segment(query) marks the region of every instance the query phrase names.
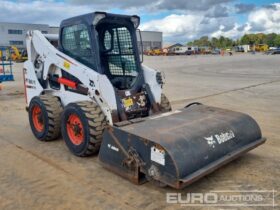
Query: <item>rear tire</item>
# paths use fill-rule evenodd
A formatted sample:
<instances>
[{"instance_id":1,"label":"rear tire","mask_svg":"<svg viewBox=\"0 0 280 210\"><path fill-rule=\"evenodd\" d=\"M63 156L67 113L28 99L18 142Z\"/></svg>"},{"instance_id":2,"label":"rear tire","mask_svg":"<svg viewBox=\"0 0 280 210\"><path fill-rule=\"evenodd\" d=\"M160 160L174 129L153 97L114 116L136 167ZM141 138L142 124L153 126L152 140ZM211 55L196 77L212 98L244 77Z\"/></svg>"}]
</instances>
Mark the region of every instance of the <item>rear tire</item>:
<instances>
[{"instance_id":1,"label":"rear tire","mask_svg":"<svg viewBox=\"0 0 280 210\"><path fill-rule=\"evenodd\" d=\"M97 153L99 150L101 144L103 131L106 125L106 120L105 116L99 106L91 102L84 101L86 102L72 103L66 106L62 115L61 128L63 138L67 146L72 153L77 156L89 156Z\"/></svg>"},{"instance_id":2,"label":"rear tire","mask_svg":"<svg viewBox=\"0 0 280 210\"><path fill-rule=\"evenodd\" d=\"M167 112L172 111L172 108L170 103L168 99L165 95L165 94L162 93L161 96L161 100L160 107L162 112Z\"/></svg>"},{"instance_id":3,"label":"rear tire","mask_svg":"<svg viewBox=\"0 0 280 210\"><path fill-rule=\"evenodd\" d=\"M62 107L60 102L58 98L54 96L48 95L43 95L39 97L34 97L31 101L29 107L29 120L31 128L31 129L36 138L41 141L48 141L56 139L60 136L60 116L62 112Z\"/></svg>"}]
</instances>

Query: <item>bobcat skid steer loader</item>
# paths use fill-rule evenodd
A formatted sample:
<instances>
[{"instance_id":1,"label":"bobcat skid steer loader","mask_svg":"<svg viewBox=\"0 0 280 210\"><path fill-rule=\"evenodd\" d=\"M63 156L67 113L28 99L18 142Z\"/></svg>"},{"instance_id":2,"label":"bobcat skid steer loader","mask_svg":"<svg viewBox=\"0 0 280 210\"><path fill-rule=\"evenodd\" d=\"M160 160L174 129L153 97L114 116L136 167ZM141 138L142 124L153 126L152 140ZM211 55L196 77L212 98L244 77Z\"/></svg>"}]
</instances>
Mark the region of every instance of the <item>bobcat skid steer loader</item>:
<instances>
[{"instance_id":1,"label":"bobcat skid steer loader","mask_svg":"<svg viewBox=\"0 0 280 210\"><path fill-rule=\"evenodd\" d=\"M61 21L58 48L53 47L40 31L28 31L27 36L28 59L24 65L24 76L27 107L31 129L37 139L44 141L49 141L58 138L61 134L67 146L72 153L78 156L88 156L97 153L101 164L106 168L138 184L151 181L160 186L166 185L179 189L184 187L261 144L265 142L258 125L251 117L245 114L208 106L197 103L189 105L182 109L173 111L167 98L162 92L164 79L161 73L142 64L137 42L136 32L140 22L140 17L95 12Z\"/></svg>"}]
</instances>

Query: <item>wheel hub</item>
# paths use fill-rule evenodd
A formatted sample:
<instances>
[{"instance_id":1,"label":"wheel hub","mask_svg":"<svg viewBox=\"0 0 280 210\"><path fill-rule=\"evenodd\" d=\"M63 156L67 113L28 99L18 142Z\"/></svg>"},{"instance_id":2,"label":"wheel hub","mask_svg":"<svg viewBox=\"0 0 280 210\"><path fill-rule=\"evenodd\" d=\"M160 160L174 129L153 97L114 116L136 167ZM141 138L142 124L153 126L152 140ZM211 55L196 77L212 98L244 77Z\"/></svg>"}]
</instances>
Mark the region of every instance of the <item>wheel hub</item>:
<instances>
[{"instance_id":1,"label":"wheel hub","mask_svg":"<svg viewBox=\"0 0 280 210\"><path fill-rule=\"evenodd\" d=\"M72 128L74 132L75 136L77 136L81 134L81 130L82 130L79 124L76 124L72 125Z\"/></svg>"},{"instance_id":2,"label":"wheel hub","mask_svg":"<svg viewBox=\"0 0 280 210\"><path fill-rule=\"evenodd\" d=\"M67 123L67 133L69 138L72 143L76 145L80 145L84 140L84 132L82 123L78 115L76 114L72 114L70 115L69 115Z\"/></svg>"}]
</instances>

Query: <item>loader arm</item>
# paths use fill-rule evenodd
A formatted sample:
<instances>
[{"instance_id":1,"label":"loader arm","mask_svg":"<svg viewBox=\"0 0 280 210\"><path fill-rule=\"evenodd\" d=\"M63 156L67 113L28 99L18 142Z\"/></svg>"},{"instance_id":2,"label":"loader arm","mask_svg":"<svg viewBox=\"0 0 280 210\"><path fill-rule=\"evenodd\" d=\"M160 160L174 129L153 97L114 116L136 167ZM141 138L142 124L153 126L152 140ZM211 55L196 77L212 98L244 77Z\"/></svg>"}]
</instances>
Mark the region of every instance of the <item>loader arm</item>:
<instances>
[{"instance_id":1,"label":"loader arm","mask_svg":"<svg viewBox=\"0 0 280 210\"><path fill-rule=\"evenodd\" d=\"M58 50L53 46L50 43L40 31L30 31L27 35L27 41L28 61L25 62L24 67L25 84L26 90L27 106L33 97L40 95L44 92L52 92L52 94L58 96L61 100L63 107L70 103L80 101L87 101L92 100L99 105L103 112L106 116L110 124L112 124L111 112L118 109L117 108L114 89L110 82L106 76L98 73ZM62 76L63 71L78 79L82 88L86 90L86 93L82 94L76 92L68 91L67 88L70 85L71 81L65 80ZM51 86L51 77L58 76L60 84L60 91L56 91L56 89ZM78 84L72 83L74 86Z\"/></svg>"}]
</instances>

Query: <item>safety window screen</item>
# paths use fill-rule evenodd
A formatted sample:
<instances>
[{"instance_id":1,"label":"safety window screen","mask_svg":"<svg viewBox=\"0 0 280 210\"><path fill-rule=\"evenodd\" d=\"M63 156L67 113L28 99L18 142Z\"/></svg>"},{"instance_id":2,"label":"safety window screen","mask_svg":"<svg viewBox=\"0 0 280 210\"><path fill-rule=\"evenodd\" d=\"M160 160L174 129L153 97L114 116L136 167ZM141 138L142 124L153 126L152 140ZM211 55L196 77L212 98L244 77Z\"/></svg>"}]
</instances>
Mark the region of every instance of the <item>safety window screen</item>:
<instances>
[{"instance_id":1,"label":"safety window screen","mask_svg":"<svg viewBox=\"0 0 280 210\"><path fill-rule=\"evenodd\" d=\"M93 63L89 34L87 27L83 24L78 24L80 25L75 25L67 27L64 28L62 34L62 45L65 51L65 53L69 55L69 56L73 56L78 60L86 65L94 64Z\"/></svg>"},{"instance_id":2,"label":"safety window screen","mask_svg":"<svg viewBox=\"0 0 280 210\"><path fill-rule=\"evenodd\" d=\"M132 76L136 77L138 75L136 63L135 58L134 51L132 43L132 39L131 35L129 31L126 27L122 27L118 28L113 28L111 34L108 30L104 34L104 45L106 49L111 49L107 54L109 71L112 76ZM113 46L111 47L112 42ZM111 39L113 39L113 43L112 41Z\"/></svg>"}]
</instances>

